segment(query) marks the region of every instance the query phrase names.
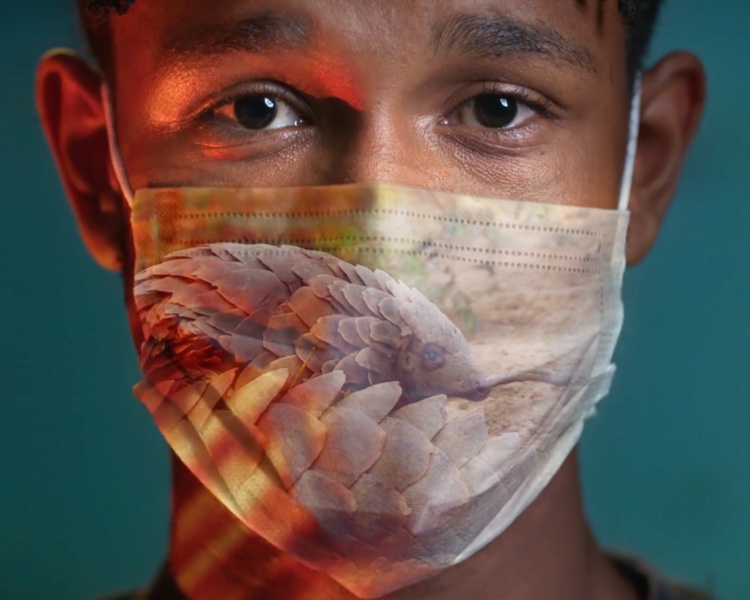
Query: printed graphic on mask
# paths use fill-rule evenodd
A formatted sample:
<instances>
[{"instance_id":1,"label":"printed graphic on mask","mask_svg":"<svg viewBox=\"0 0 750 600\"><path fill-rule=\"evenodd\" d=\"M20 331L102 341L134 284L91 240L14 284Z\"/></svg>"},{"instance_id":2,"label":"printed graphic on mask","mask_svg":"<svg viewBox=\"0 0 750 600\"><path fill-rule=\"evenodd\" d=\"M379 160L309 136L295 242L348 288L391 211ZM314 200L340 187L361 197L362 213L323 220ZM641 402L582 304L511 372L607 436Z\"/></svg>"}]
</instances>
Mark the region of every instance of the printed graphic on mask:
<instances>
[{"instance_id":1,"label":"printed graphic on mask","mask_svg":"<svg viewBox=\"0 0 750 600\"><path fill-rule=\"evenodd\" d=\"M135 300L145 340L140 352L144 380L135 390L173 449L204 485L250 529L310 567L325 572L360 597L373 598L418 581L468 557L498 536L539 493L576 443L584 420L608 389L613 371L610 361L622 319L620 294L627 215L619 212L477 198L388 186L343 186L330 188L146 190L137 193L132 217L136 252Z\"/></svg>"}]
</instances>

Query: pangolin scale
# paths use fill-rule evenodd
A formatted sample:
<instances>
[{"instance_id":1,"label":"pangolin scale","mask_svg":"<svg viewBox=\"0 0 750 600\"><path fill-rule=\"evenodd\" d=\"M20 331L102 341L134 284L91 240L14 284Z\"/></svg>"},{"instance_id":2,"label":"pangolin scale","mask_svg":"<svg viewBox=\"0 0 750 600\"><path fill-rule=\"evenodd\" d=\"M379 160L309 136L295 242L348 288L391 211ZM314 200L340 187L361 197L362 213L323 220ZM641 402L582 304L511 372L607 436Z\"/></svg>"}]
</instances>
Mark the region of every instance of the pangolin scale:
<instances>
[{"instance_id":1,"label":"pangolin scale","mask_svg":"<svg viewBox=\"0 0 750 600\"><path fill-rule=\"evenodd\" d=\"M326 253L292 247L219 243L177 252L136 276L135 296L145 340L141 353L145 381L135 390L183 461L249 527L312 566L325 564L334 577L351 563L377 565L384 559L411 566L452 561L489 521L512 487L499 479L500 465L516 452L520 442L516 433L490 437L481 411L448 411L449 397L483 399L491 384L473 365L468 345L458 328L420 293L381 271L351 265ZM454 514L471 511L470 527L452 527ZM329 551L315 541L326 536Z\"/></svg>"}]
</instances>

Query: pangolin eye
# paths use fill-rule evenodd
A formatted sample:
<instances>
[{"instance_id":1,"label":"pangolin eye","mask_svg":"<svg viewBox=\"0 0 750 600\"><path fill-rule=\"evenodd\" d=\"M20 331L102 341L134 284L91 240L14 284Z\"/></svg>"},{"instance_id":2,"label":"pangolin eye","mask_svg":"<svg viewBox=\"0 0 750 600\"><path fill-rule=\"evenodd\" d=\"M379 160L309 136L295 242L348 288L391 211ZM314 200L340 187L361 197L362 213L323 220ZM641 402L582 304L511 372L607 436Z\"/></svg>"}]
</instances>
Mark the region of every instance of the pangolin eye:
<instances>
[{"instance_id":1,"label":"pangolin eye","mask_svg":"<svg viewBox=\"0 0 750 600\"><path fill-rule=\"evenodd\" d=\"M427 344L422 352L422 365L425 370L432 371L442 367L445 363L444 354L443 349L434 344Z\"/></svg>"}]
</instances>

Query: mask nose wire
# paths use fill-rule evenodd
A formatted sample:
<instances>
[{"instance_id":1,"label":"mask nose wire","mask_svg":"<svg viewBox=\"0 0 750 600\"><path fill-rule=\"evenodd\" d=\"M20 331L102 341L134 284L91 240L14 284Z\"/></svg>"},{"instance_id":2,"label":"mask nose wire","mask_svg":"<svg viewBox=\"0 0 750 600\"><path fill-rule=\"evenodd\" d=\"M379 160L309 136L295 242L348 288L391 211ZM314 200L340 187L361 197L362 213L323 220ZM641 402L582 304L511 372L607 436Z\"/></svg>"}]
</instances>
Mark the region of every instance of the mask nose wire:
<instances>
[{"instance_id":1,"label":"mask nose wire","mask_svg":"<svg viewBox=\"0 0 750 600\"><path fill-rule=\"evenodd\" d=\"M618 210L623 211L628 211L629 200L631 191L640 124L641 108L641 82L642 78L639 72L635 77L629 117L628 134L628 141L626 153L626 158L624 167L618 204Z\"/></svg>"},{"instance_id":2,"label":"mask nose wire","mask_svg":"<svg viewBox=\"0 0 750 600\"><path fill-rule=\"evenodd\" d=\"M101 90L101 96L104 110L104 114L108 140L108 145L111 164L120 189L129 207L132 209L134 195L133 190L129 182L122 158L117 140L114 118L113 103L111 93L107 85L102 83Z\"/></svg>"}]
</instances>

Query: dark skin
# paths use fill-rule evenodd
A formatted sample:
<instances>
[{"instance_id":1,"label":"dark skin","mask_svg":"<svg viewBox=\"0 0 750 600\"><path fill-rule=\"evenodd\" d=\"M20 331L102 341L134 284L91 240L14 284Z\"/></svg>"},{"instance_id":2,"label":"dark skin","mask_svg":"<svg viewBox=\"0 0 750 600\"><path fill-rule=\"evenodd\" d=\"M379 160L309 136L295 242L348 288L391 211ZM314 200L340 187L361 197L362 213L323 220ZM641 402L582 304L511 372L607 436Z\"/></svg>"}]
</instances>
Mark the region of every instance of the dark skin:
<instances>
[{"instance_id":1,"label":"dark skin","mask_svg":"<svg viewBox=\"0 0 750 600\"><path fill-rule=\"evenodd\" d=\"M493 197L615 208L625 156L629 96L625 62L625 27L614 3L543 0L379 0L355 3L344 0L158 0L139 0L127 15L112 18L118 139L131 186L272 186L386 182ZM499 539L465 562L428 581L388 596L392 599L634 600L637 590L612 568L591 536L582 509L575 451L538 498ZM83 238L93 257L105 268L124 271L134 341L141 343L129 288L133 277L128 215L109 163L99 76L78 57L57 53L43 58L38 73L36 102ZM630 265L639 262L651 248L674 193L685 154L698 125L705 98L705 78L699 59L682 52L669 55L644 73L639 144L633 184L627 254ZM272 558L293 567L285 581L305 584L309 598L343 599L353 597L326 576L310 571L239 528L250 565ZM174 459L175 516L170 554L172 566L179 564L180 498L200 498L205 516L224 514ZM250 130L236 123L238 104L219 100L262 93L275 99L281 109L268 129ZM483 94L505 103L510 120L501 127L486 127L474 99ZM235 583L231 598L273 598L280 583L260 575L254 591ZM254 21L236 36L238 22L270 13L279 19ZM230 579L216 571L216 589L226 589ZM488 39L506 42L487 47ZM200 41L200 53L189 52Z\"/></svg>"}]
</instances>

